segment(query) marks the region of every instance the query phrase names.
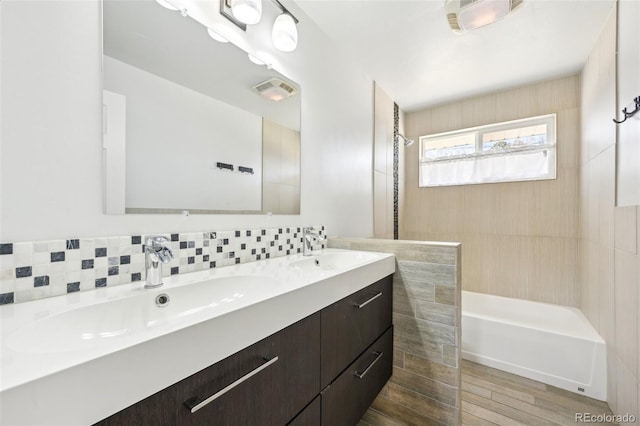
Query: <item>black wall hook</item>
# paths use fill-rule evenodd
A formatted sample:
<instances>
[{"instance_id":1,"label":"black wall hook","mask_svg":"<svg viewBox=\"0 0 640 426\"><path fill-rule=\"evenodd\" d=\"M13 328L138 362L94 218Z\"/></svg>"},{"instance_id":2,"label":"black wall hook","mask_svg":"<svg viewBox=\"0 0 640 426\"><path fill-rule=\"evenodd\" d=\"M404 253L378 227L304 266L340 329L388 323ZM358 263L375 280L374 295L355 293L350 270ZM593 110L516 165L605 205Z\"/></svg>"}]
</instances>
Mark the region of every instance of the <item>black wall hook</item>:
<instances>
[{"instance_id":1,"label":"black wall hook","mask_svg":"<svg viewBox=\"0 0 640 426\"><path fill-rule=\"evenodd\" d=\"M628 112L626 107L622 111L623 115L624 113L624 118L620 121L613 119L614 122L618 124L622 123L634 115L639 111L640 111L640 96L634 98L635 108L632 112Z\"/></svg>"}]
</instances>

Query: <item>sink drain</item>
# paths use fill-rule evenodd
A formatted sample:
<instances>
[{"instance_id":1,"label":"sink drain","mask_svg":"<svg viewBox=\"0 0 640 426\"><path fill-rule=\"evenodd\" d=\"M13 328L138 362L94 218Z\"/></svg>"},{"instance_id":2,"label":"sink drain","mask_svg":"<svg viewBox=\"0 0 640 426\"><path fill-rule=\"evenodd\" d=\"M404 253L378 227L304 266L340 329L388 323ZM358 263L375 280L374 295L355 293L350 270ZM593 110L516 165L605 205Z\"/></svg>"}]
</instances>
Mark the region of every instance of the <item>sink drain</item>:
<instances>
[{"instance_id":1,"label":"sink drain","mask_svg":"<svg viewBox=\"0 0 640 426\"><path fill-rule=\"evenodd\" d=\"M170 297L166 294L164 293L157 295L155 301L157 306L158 306L162 307L167 305L169 303L170 299Z\"/></svg>"}]
</instances>

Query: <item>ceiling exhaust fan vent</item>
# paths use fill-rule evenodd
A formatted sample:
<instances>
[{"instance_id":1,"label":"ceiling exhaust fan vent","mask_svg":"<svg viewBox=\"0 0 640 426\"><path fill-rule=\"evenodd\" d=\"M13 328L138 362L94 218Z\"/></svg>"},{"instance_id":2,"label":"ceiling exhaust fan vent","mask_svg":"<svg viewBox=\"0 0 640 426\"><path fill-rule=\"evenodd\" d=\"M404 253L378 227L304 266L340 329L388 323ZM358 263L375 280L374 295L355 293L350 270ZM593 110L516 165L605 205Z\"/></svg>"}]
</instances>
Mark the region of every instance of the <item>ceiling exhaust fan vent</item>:
<instances>
[{"instance_id":1,"label":"ceiling exhaust fan vent","mask_svg":"<svg viewBox=\"0 0 640 426\"><path fill-rule=\"evenodd\" d=\"M498 21L514 11L523 4L523 0L447 0L445 6L447 16L447 20L451 29L456 33L471 31L475 29Z\"/></svg>"},{"instance_id":2,"label":"ceiling exhaust fan vent","mask_svg":"<svg viewBox=\"0 0 640 426\"><path fill-rule=\"evenodd\" d=\"M294 95L298 92L292 85L278 78L273 78L257 84L253 88L263 97L272 101L278 102Z\"/></svg>"},{"instance_id":3,"label":"ceiling exhaust fan vent","mask_svg":"<svg viewBox=\"0 0 640 426\"><path fill-rule=\"evenodd\" d=\"M457 14L455 13L448 13L447 16L448 22L451 29L457 32L462 32L462 31L458 23Z\"/></svg>"},{"instance_id":4,"label":"ceiling exhaust fan vent","mask_svg":"<svg viewBox=\"0 0 640 426\"><path fill-rule=\"evenodd\" d=\"M464 8L465 7L470 5L470 4L478 2L483 0L460 0L460 9Z\"/></svg>"}]
</instances>

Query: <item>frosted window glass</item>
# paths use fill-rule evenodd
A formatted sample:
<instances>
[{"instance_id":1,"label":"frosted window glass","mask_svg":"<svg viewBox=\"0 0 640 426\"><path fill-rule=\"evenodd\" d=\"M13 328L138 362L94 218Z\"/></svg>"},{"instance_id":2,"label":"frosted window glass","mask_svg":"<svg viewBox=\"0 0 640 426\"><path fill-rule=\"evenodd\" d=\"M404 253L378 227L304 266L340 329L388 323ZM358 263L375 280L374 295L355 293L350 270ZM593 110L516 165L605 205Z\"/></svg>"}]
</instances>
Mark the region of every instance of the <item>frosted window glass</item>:
<instances>
[{"instance_id":1,"label":"frosted window glass","mask_svg":"<svg viewBox=\"0 0 640 426\"><path fill-rule=\"evenodd\" d=\"M421 136L420 141L420 152L419 183L420 187L460 185L516 181L556 179L556 142L555 127L556 115L550 115L494 124L435 135Z\"/></svg>"}]
</instances>

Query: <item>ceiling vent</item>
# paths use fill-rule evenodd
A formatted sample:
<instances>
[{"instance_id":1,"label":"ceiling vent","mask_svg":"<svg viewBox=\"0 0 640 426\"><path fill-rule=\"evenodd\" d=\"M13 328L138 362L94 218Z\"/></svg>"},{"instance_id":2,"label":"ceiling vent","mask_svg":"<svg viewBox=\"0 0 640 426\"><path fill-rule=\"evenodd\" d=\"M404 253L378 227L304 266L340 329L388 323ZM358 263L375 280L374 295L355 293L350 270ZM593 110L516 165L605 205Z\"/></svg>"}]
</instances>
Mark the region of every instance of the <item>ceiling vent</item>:
<instances>
[{"instance_id":1,"label":"ceiling vent","mask_svg":"<svg viewBox=\"0 0 640 426\"><path fill-rule=\"evenodd\" d=\"M296 94L297 90L290 84L278 78L273 78L257 84L253 88L263 97L272 101L277 102L281 101Z\"/></svg>"},{"instance_id":2,"label":"ceiling vent","mask_svg":"<svg viewBox=\"0 0 640 426\"><path fill-rule=\"evenodd\" d=\"M506 16L517 9L523 4L523 0L447 0L445 8L449 25L454 32L459 33L473 30L501 20Z\"/></svg>"}]
</instances>

